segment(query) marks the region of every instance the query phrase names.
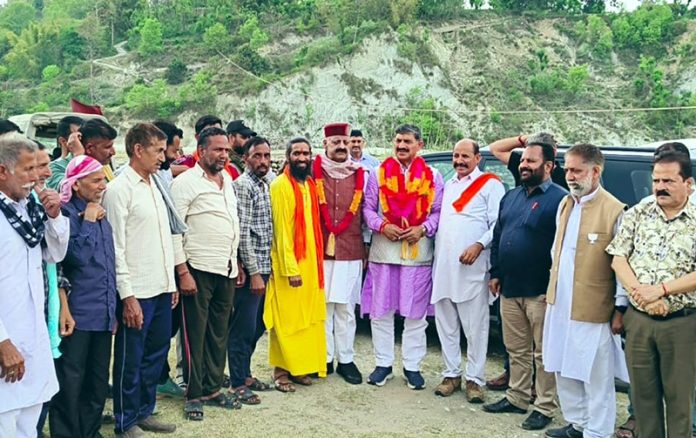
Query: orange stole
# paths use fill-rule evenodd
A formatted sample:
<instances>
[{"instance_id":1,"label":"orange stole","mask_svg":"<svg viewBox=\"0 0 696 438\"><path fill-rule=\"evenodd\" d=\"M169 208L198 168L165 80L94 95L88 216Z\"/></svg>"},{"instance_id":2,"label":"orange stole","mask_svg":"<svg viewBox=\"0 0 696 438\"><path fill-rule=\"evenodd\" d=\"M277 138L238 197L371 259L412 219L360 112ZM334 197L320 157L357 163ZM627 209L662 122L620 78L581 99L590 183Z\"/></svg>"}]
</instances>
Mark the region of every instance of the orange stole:
<instances>
[{"instance_id":1,"label":"orange stole","mask_svg":"<svg viewBox=\"0 0 696 438\"><path fill-rule=\"evenodd\" d=\"M460 196L452 205L457 213L461 213L468 203L478 194L485 184L491 180L501 181L499 177L492 173L484 173L477 178L474 182L465 189Z\"/></svg>"},{"instance_id":2,"label":"orange stole","mask_svg":"<svg viewBox=\"0 0 696 438\"><path fill-rule=\"evenodd\" d=\"M306 222L304 216L304 204L302 195L298 183L291 174L288 165L283 172L290 182L293 189L295 204L295 210L294 214L295 220L294 253L295 257L298 262L306 257L307 248L306 245ZM311 203L312 225L315 238L317 257L319 281L319 285L323 290L324 286L323 256L324 252L322 232L320 226L320 217L316 186L314 181L311 177L306 180L310 193Z\"/></svg>"}]
</instances>

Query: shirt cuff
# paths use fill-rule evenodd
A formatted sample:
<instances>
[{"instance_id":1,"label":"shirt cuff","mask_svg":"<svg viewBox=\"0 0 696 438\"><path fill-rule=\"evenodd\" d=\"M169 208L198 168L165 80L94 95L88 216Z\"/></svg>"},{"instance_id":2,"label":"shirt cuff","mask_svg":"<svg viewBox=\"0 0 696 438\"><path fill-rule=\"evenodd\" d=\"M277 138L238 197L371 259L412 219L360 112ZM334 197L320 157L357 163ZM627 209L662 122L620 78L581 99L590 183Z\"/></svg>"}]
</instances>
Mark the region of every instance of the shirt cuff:
<instances>
[{"instance_id":1,"label":"shirt cuff","mask_svg":"<svg viewBox=\"0 0 696 438\"><path fill-rule=\"evenodd\" d=\"M60 236L64 233L69 232L69 222L68 218L59 213L59 214L56 218L52 218L48 217L46 222L47 228L53 231L56 236Z\"/></svg>"},{"instance_id":2,"label":"shirt cuff","mask_svg":"<svg viewBox=\"0 0 696 438\"><path fill-rule=\"evenodd\" d=\"M627 306L629 305L629 301L627 297L628 296L617 296L615 299L615 306Z\"/></svg>"}]
</instances>

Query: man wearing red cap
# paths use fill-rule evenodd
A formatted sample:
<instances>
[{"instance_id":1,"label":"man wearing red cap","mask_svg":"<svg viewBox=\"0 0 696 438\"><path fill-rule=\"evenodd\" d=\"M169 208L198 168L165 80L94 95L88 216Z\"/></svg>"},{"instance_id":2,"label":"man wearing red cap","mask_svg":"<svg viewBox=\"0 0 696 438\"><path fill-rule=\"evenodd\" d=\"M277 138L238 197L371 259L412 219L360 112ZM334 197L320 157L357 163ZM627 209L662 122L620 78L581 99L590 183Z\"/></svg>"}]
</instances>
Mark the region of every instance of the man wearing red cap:
<instances>
[{"instance_id":1,"label":"man wearing red cap","mask_svg":"<svg viewBox=\"0 0 696 438\"><path fill-rule=\"evenodd\" d=\"M355 305L359 301L365 252L362 236L362 220L360 211L366 174L361 164L352 161L349 154L350 132L348 123L332 123L324 127L324 141L325 153L317 155L313 164L312 173L316 183L321 219L320 219L325 251L324 258L326 313L325 325L327 344L327 373L332 374L334 365L334 355L338 358L337 372L350 384L362 384L362 376L353 361L354 352L353 345L356 330Z\"/></svg>"}]
</instances>

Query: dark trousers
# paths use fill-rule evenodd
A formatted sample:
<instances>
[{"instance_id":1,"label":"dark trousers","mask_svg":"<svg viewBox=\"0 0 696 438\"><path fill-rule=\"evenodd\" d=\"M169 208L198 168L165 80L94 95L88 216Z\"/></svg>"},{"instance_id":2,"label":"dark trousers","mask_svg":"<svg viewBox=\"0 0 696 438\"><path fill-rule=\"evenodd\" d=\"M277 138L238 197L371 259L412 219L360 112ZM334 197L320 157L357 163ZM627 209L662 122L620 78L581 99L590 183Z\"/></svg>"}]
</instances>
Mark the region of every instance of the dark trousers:
<instances>
[{"instance_id":1,"label":"dark trousers","mask_svg":"<svg viewBox=\"0 0 696 438\"><path fill-rule=\"evenodd\" d=\"M694 403L694 387L696 383L696 314L665 320L656 320L641 312L629 307L624 318L626 341L625 349L631 383L631 395L637 424L638 436L642 438L679 438L690 437L692 432L692 418Z\"/></svg>"},{"instance_id":2,"label":"dark trousers","mask_svg":"<svg viewBox=\"0 0 696 438\"><path fill-rule=\"evenodd\" d=\"M152 298L138 300L142 309L144 320L142 329L126 328L122 318L122 306L120 300L117 306L119 326L115 339L113 373L113 405L116 433L123 433L153 413L156 399L156 386L168 351L171 331L171 303L172 297L170 293L164 293Z\"/></svg>"},{"instance_id":3,"label":"dark trousers","mask_svg":"<svg viewBox=\"0 0 696 438\"><path fill-rule=\"evenodd\" d=\"M234 303L234 311L231 318L227 348L228 354L228 362L231 387L236 388L244 385L247 377L251 377L250 362L258 340L263 335L265 328L263 321L264 297L253 294L250 289L250 279L248 276L245 285L236 292ZM269 275L263 274L264 283L268 283Z\"/></svg>"},{"instance_id":4,"label":"dark trousers","mask_svg":"<svg viewBox=\"0 0 696 438\"><path fill-rule=\"evenodd\" d=\"M181 323L181 303L178 303L176 307L172 310L171 333L171 338L174 338L179 330ZM165 360L161 374L158 383L159 385L165 384L170 377L171 369L168 360ZM176 366L180 366L177 363ZM168 351L167 354L168 357Z\"/></svg>"},{"instance_id":5,"label":"dark trousers","mask_svg":"<svg viewBox=\"0 0 696 438\"><path fill-rule=\"evenodd\" d=\"M60 389L51 401L49 421L51 437L56 438L64 437L69 438L90 438L98 436L102 421L102 415L108 391L109 366L111 354L112 333L107 331L87 331L75 330L71 336L63 338L60 345L61 357L55 360L55 367Z\"/></svg>"},{"instance_id":6,"label":"dark trousers","mask_svg":"<svg viewBox=\"0 0 696 438\"><path fill-rule=\"evenodd\" d=\"M184 365L184 374L188 376L187 399L191 400L210 395L220 390L224 376L225 356L228 337L229 322L233 307L235 292L235 279L231 279L224 276L200 271L189 266L189 270L193 276L196 283L197 291L195 295L182 297L185 352Z\"/></svg>"},{"instance_id":7,"label":"dark trousers","mask_svg":"<svg viewBox=\"0 0 696 438\"><path fill-rule=\"evenodd\" d=\"M50 405L50 401L44 403L41 411L37 425L37 438L43 438L44 436L43 431L49 411Z\"/></svg>"}]
</instances>

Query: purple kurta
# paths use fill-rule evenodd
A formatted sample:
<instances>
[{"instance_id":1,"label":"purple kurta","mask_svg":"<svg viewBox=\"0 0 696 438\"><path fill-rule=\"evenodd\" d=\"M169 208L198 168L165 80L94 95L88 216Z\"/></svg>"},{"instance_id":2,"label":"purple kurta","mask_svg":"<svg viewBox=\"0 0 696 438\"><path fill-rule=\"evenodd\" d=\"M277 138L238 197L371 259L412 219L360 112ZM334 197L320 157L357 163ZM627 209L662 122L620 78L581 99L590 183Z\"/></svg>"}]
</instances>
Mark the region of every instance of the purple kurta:
<instances>
[{"instance_id":1,"label":"purple kurta","mask_svg":"<svg viewBox=\"0 0 696 438\"><path fill-rule=\"evenodd\" d=\"M429 308L432 289L432 266L408 266L369 262L361 299L361 311L362 315L369 314L371 319L377 319L392 311L410 319L420 319L425 315ZM374 233L378 233L384 220L379 204L379 192L377 176L378 172L370 173L364 197L363 214L366 224ZM433 169L435 186L435 196L430 214L423 224L426 228L428 237L434 236L437 230L443 194L443 179L439 172Z\"/></svg>"}]
</instances>

